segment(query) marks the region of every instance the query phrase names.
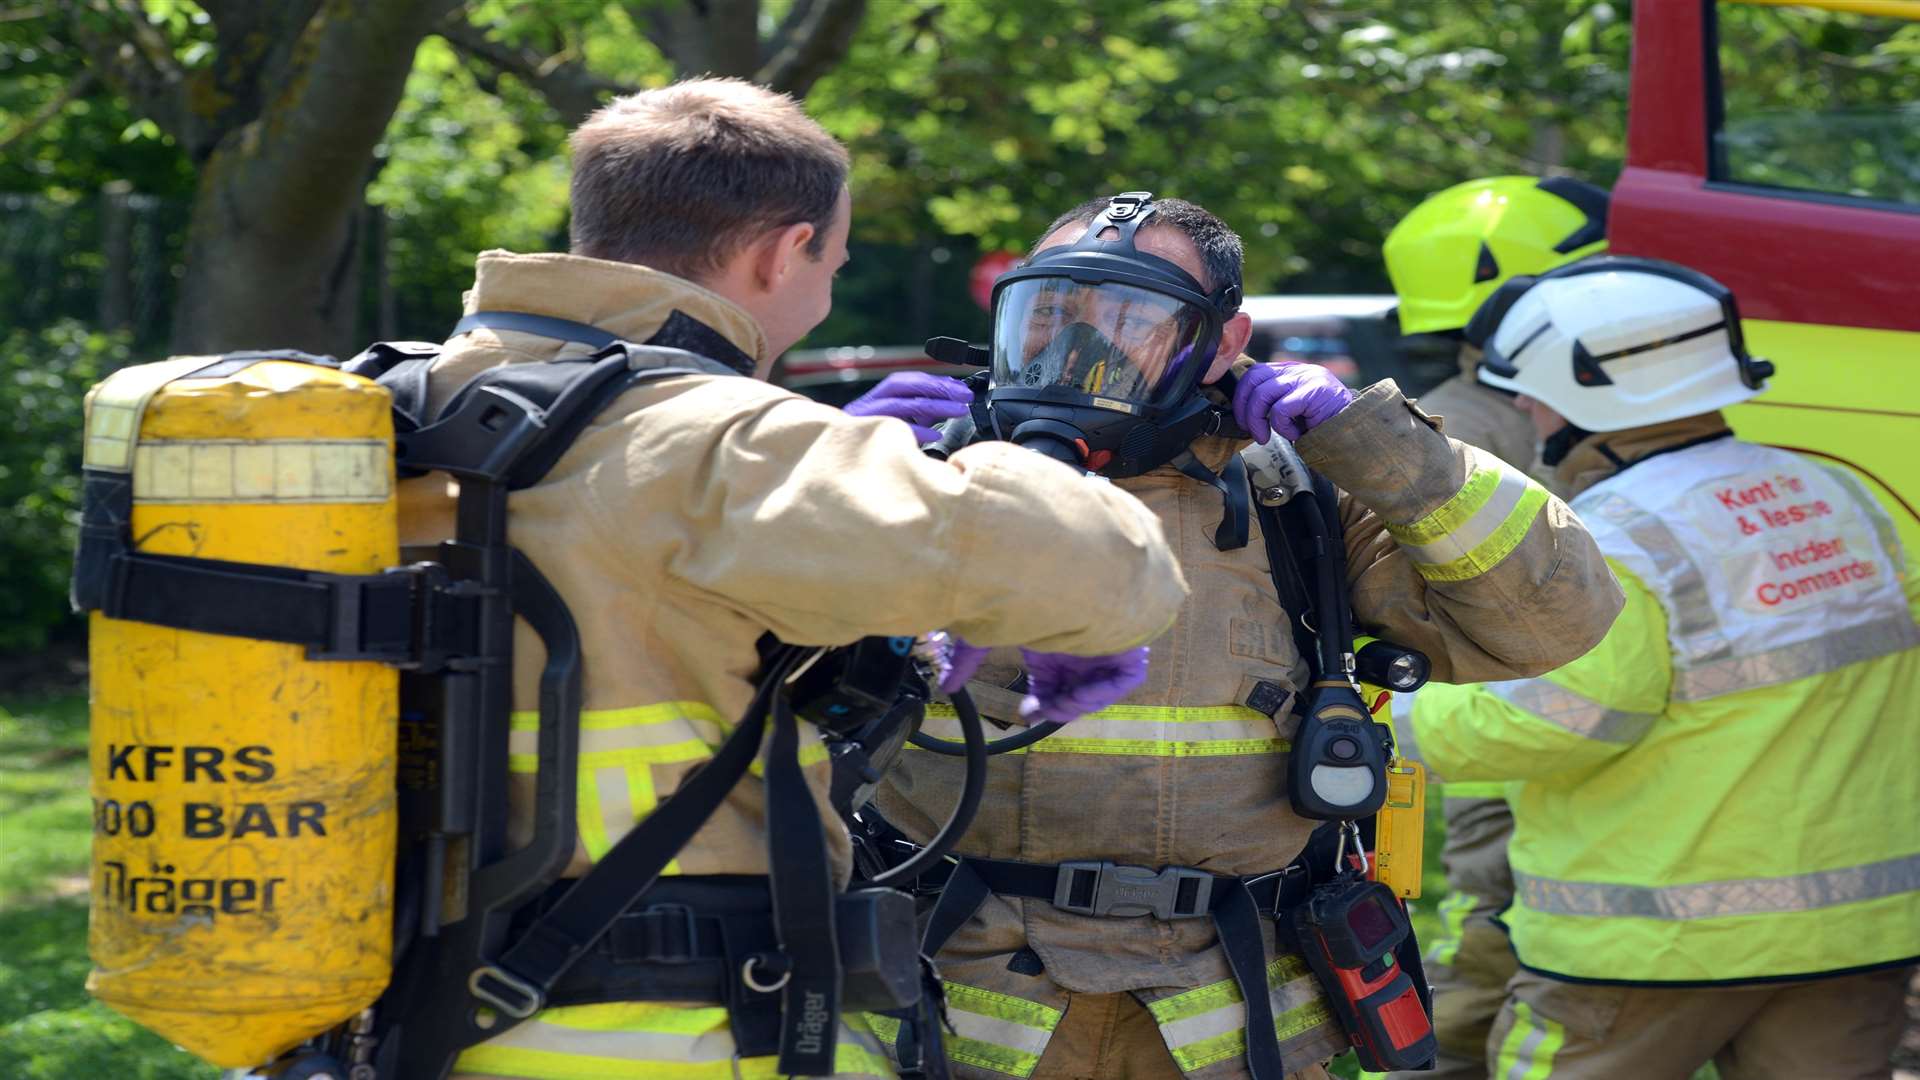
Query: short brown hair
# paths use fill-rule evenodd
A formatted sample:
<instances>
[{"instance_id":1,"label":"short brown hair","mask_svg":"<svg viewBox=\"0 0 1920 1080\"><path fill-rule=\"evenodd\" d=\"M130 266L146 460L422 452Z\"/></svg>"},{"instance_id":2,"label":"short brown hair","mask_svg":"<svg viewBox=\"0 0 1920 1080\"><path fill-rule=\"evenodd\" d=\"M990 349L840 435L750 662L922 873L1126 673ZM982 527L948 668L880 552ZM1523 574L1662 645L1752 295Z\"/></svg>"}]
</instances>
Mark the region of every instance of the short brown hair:
<instances>
[{"instance_id":1,"label":"short brown hair","mask_svg":"<svg viewBox=\"0 0 1920 1080\"><path fill-rule=\"evenodd\" d=\"M848 152L790 97L741 80L709 78L691 80L619 98L594 113L572 133L571 244L574 254L645 265L697 281L714 272L763 230L807 222L817 230L807 252L818 259L848 173Z\"/></svg>"}]
</instances>

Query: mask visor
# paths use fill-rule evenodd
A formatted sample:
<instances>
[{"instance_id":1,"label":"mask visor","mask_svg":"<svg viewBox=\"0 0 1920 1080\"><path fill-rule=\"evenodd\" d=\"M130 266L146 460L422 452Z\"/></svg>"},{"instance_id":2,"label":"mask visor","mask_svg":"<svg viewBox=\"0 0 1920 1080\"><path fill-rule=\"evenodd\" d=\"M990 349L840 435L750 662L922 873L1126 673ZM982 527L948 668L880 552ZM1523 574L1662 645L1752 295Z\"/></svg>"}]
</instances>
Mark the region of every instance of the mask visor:
<instances>
[{"instance_id":1,"label":"mask visor","mask_svg":"<svg viewBox=\"0 0 1920 1080\"><path fill-rule=\"evenodd\" d=\"M1206 309L1155 291L1121 283L1082 284L1063 277L1037 277L1012 282L1001 288L995 313L992 386L1027 389L1057 387L1148 406L1166 404L1186 395L1212 361L1218 337L1208 337L1215 320Z\"/></svg>"}]
</instances>

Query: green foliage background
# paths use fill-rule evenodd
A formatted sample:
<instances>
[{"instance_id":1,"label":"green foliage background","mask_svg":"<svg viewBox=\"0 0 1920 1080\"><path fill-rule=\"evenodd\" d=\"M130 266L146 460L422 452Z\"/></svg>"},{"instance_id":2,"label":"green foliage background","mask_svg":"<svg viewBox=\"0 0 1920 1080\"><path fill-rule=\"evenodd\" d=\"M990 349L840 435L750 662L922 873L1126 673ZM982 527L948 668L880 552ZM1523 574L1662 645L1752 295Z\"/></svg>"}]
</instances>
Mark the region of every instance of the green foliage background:
<instances>
[{"instance_id":1,"label":"green foliage background","mask_svg":"<svg viewBox=\"0 0 1920 1080\"><path fill-rule=\"evenodd\" d=\"M8 586L0 591L0 654L32 651L45 645L49 635L68 623L67 580L79 504L80 421L83 396L94 382L129 359L125 340L91 331L69 319L41 331L15 330L0 338L0 414L11 418L12 433L0 442L0 566L6 567Z\"/></svg>"}]
</instances>

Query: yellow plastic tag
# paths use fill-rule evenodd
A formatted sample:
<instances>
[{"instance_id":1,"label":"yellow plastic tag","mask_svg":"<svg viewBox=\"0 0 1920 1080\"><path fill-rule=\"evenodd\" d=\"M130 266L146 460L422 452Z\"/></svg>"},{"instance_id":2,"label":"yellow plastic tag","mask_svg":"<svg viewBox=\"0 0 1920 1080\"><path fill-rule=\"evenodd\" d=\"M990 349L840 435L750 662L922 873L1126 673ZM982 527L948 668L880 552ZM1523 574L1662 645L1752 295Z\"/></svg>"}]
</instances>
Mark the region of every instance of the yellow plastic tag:
<instances>
[{"instance_id":1,"label":"yellow plastic tag","mask_svg":"<svg viewBox=\"0 0 1920 1080\"><path fill-rule=\"evenodd\" d=\"M1405 900L1420 897L1423 865L1425 794L1426 782L1424 767L1417 761L1397 759L1387 768L1388 798L1377 816L1374 867L1374 877Z\"/></svg>"}]
</instances>

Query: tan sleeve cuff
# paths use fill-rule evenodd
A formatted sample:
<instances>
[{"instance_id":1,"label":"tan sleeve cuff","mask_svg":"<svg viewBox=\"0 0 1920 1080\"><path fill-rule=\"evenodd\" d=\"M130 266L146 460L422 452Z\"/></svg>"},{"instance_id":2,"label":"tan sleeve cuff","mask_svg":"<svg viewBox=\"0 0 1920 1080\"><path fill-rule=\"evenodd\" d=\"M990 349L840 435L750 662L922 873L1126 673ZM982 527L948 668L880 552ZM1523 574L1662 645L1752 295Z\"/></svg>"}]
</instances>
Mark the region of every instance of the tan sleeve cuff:
<instances>
[{"instance_id":1,"label":"tan sleeve cuff","mask_svg":"<svg viewBox=\"0 0 1920 1080\"><path fill-rule=\"evenodd\" d=\"M1420 519L1458 492L1465 480L1466 464L1430 417L1402 395L1390 378L1371 385L1342 410L1295 443L1304 462L1392 524L1408 524Z\"/></svg>"}]
</instances>

